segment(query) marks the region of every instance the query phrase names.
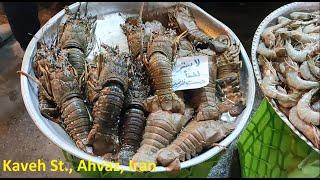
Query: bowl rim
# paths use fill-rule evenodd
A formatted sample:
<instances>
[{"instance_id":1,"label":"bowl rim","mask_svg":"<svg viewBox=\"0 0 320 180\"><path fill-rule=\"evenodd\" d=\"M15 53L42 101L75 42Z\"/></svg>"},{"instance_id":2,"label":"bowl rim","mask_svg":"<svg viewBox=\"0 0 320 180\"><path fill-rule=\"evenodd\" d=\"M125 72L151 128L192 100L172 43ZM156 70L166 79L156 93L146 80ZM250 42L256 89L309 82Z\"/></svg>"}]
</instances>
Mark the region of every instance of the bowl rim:
<instances>
[{"instance_id":1,"label":"bowl rim","mask_svg":"<svg viewBox=\"0 0 320 180\"><path fill-rule=\"evenodd\" d=\"M286 13L293 11L298 8L313 6L311 5L316 3L314 2L294 2L282 6L272 12L267 16L264 19L260 24L257 29L254 35L252 43L251 52L251 56L253 68L255 75L257 81L260 87L262 81L262 77L257 59L257 49L261 38L260 37L263 31L269 24L271 22L277 18L278 17ZM277 114L288 127L301 139L306 142L309 146L317 152L320 153L320 150L316 148L310 140L309 140L298 130L295 127L289 120L284 113L281 112L276 103L273 99L268 97L264 95L264 96L271 105ZM306 4L306 3L310 3L311 4Z\"/></svg>"},{"instance_id":2,"label":"bowl rim","mask_svg":"<svg viewBox=\"0 0 320 180\"><path fill-rule=\"evenodd\" d=\"M253 106L255 95L255 82L254 75L251 63L249 58L242 44L238 38L231 29L196 5L190 2L184 2L184 5L191 6L204 15L211 21L214 21L218 24L240 44L240 54L244 64L247 70L247 77L248 75L247 84L248 83L246 108L245 108L237 126L232 133L227 136L219 143L222 146L217 146L207 150L207 151L189 160L185 161L181 163L181 169L190 167L206 161L216 155L223 150L223 146L227 146L236 139L243 130L248 123L249 119ZM31 118L39 129L46 137L60 148L73 155L79 158L84 160L89 161L96 163L102 163L106 162L102 158L93 156L88 154L73 146L70 145L66 142L52 134L50 129L44 124L43 120L44 118L36 111L36 107L32 105L31 100L29 83L28 79L24 76L20 76L21 87L21 91L24 103L27 110ZM54 16L42 27L38 31L32 39L27 48L24 55L21 70L21 71L28 72L28 74L31 67L29 62L32 58L34 51L35 46L38 40L39 39L35 37L42 37L44 33L55 21L64 15L65 11L66 10L62 10ZM150 172L163 172L167 171L167 168L162 166L157 166L155 170ZM119 169L128 172L135 172L127 166L119 165ZM77 2L70 5L69 7L71 10L79 6L81 2ZM115 163L112 163L112 166L115 167ZM104 2L107 3L113 3L111 2Z\"/></svg>"}]
</instances>

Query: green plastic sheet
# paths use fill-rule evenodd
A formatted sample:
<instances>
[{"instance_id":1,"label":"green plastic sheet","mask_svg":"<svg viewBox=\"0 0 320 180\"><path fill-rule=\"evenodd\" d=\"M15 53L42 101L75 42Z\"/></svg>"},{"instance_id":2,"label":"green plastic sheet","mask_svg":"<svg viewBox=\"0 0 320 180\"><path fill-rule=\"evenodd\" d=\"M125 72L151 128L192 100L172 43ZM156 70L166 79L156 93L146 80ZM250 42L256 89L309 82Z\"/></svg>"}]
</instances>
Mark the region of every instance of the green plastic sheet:
<instances>
[{"instance_id":1,"label":"green plastic sheet","mask_svg":"<svg viewBox=\"0 0 320 180\"><path fill-rule=\"evenodd\" d=\"M239 138L238 146L241 168L241 173L242 177L316 177L320 177L320 155L310 147L294 133L291 130L280 118L275 112L267 100L265 98L261 103L259 107L246 128Z\"/></svg>"}]
</instances>

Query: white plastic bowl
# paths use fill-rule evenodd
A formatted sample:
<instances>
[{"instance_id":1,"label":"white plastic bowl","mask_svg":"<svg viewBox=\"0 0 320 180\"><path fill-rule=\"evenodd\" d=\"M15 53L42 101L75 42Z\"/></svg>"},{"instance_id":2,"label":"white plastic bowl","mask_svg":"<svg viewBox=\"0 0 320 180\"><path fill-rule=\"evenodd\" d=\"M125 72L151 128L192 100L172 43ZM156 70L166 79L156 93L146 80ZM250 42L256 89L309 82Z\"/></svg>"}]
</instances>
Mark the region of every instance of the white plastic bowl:
<instances>
[{"instance_id":1,"label":"white plastic bowl","mask_svg":"<svg viewBox=\"0 0 320 180\"><path fill-rule=\"evenodd\" d=\"M200 28L210 35L215 36L217 32L224 32L230 34L236 41L240 43L241 51L240 55L243 62L243 66L241 72L241 87L243 88L246 95L246 107L242 113L236 120L237 126L234 131L218 144L224 146L228 146L232 141L236 139L247 123L252 110L255 94L255 85L253 72L251 64L247 54L245 50L236 35L225 25L211 16L200 8L192 3L183 3L189 7L190 7ZM24 76L21 76L21 89L23 98L27 111L34 122L41 131L46 136L54 143L62 149L79 158L96 163L102 163L105 161L102 158L93 156L86 153L77 148L74 143L60 126L48 120L41 115L38 107L37 88L35 84ZM45 38L52 36L54 33L65 12L62 10L47 22L37 33L28 46L24 56L21 70L33 75L33 70L31 65L36 51L36 44L38 39ZM120 12L133 13L137 14L142 3L120 2L90 2L88 5L88 13L95 15L106 15L111 13ZM185 168L199 164L209 159L219 153L224 148L216 146L210 149L196 157L181 163L181 168ZM176 3L163 3L154 2L145 4L150 9L157 7L167 7ZM166 168L158 165L155 172L161 172L166 171ZM80 3L75 3L69 6L72 11L76 10ZM130 171L129 166L122 166L118 167L126 171ZM113 24L109 24L110 28Z\"/></svg>"},{"instance_id":2,"label":"white plastic bowl","mask_svg":"<svg viewBox=\"0 0 320 180\"><path fill-rule=\"evenodd\" d=\"M294 2L296 3L291 3L283 6L277 9L268 15L261 23L258 27L256 31L253 39L252 46L251 55L254 72L259 85L261 84L262 80L262 78L257 59L257 49L260 41L261 35L265 28L266 28L271 24L275 24L276 21L279 16L283 16L288 17L288 16L291 12L298 11L312 11L319 10L320 8L320 3L318 2ZM315 147L301 132L296 129L294 125L290 122L286 115L281 112L278 107L274 100L267 97L268 100L272 106L275 111L284 122L288 125L290 129L304 141L317 152L320 153L320 150Z\"/></svg>"}]
</instances>

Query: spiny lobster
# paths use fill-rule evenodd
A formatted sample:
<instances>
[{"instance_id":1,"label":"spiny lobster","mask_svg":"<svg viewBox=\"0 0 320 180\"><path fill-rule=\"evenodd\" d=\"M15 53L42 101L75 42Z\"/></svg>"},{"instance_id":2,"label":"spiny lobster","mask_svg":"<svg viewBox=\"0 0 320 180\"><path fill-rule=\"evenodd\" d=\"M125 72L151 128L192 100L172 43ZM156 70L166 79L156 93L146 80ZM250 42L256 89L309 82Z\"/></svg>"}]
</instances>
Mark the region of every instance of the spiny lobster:
<instances>
[{"instance_id":1,"label":"spiny lobster","mask_svg":"<svg viewBox=\"0 0 320 180\"><path fill-rule=\"evenodd\" d=\"M58 47L67 50L68 54L68 60L73 67L75 68L79 78L83 78L82 77L85 67L86 62L85 58L90 52L93 48L95 39L95 32L97 16L88 16L86 11L84 17L80 17L80 13L81 3L76 12L73 13L68 7L65 7L66 21L60 25L58 37L59 37L58 42Z\"/></svg>"},{"instance_id":2,"label":"spiny lobster","mask_svg":"<svg viewBox=\"0 0 320 180\"><path fill-rule=\"evenodd\" d=\"M75 142L77 147L91 154L91 148L89 143L87 139L89 132L91 128L91 124L89 120L89 114L80 91L80 86L77 80L77 75L76 71L68 61L67 58L67 51L57 48L48 49L51 53L46 54L51 61L43 63L37 63L36 69L40 70L40 75L41 73L43 78L36 79L24 72L19 72L34 80L38 83L40 89L45 95L47 99L55 103L59 112L59 116L61 117L62 121L62 126Z\"/></svg>"},{"instance_id":3,"label":"spiny lobster","mask_svg":"<svg viewBox=\"0 0 320 180\"><path fill-rule=\"evenodd\" d=\"M119 120L124 100L124 93L126 92L128 85L128 72L126 60L130 57L125 53L119 53L119 49L117 47L114 49L106 45L102 44L102 48L96 57L95 60L97 64L96 67L88 65L86 78L87 80L87 95L89 103L93 106L92 114L93 118L93 126L88 137L89 142L93 144L93 150L94 154L102 156L107 155L113 155L117 153L119 149L118 128Z\"/></svg>"},{"instance_id":4,"label":"spiny lobster","mask_svg":"<svg viewBox=\"0 0 320 180\"><path fill-rule=\"evenodd\" d=\"M131 58L128 62L128 76L129 74L128 90L126 94L126 98L125 102L123 119L122 126L122 134L121 139L122 145L119 153L119 157L121 164L127 165L134 155L139 147L141 142L146 119L144 105L143 107L143 102L150 94L149 80L144 66L142 61L135 59Z\"/></svg>"}]
</instances>

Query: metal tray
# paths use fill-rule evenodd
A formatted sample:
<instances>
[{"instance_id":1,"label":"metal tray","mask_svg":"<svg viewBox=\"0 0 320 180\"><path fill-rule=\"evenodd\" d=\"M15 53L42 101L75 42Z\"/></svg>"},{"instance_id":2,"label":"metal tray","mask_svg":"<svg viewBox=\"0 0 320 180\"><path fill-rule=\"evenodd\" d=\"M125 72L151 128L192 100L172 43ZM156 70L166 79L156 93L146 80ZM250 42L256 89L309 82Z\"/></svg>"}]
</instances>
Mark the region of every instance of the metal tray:
<instances>
[{"instance_id":1,"label":"metal tray","mask_svg":"<svg viewBox=\"0 0 320 180\"><path fill-rule=\"evenodd\" d=\"M255 85L252 67L250 61L246 52L236 35L225 25L218 20L214 18L197 6L192 3L182 3L189 7L194 15L197 23L200 28L208 34L212 36L222 33L231 35L236 41L240 43L241 50L240 57L243 61L243 65L241 71L241 86L245 92L246 102L246 107L242 113L236 118L237 128L218 144L223 146L228 146L232 141L236 139L247 123L252 110L255 94ZM120 51L128 51L126 39L121 30L118 24L124 21L119 17L128 15L138 14L141 4L142 3L130 2L89 2L87 7L88 9L88 14L97 15L101 21L103 18L106 22L98 24L96 32L97 39L110 45L120 45ZM93 156L86 153L77 148L73 142L60 126L48 120L41 115L38 107L37 88L34 82L28 80L25 76L21 76L21 90L25 106L31 118L44 135L48 137L51 141L64 150L82 159L97 163L105 162L102 158ZM24 56L21 70L33 75L33 70L31 65L37 48L36 44L39 39L43 38L47 41L51 41L49 37L54 37L54 36L65 12L66 11L62 10L48 21L36 34L29 44L27 48ZM216 146L189 160L181 163L181 168L186 168L203 162L218 154L224 148ZM154 8L167 7L177 3L150 2L144 4L149 10ZM77 9L80 3L75 3L69 6L72 12ZM166 171L166 168L158 166L154 172L159 172ZM126 171L131 171L128 166L120 166L118 167ZM84 6L82 5L81 11L84 11Z\"/></svg>"},{"instance_id":2,"label":"metal tray","mask_svg":"<svg viewBox=\"0 0 320 180\"><path fill-rule=\"evenodd\" d=\"M268 15L261 23L258 27L255 33L252 44L251 55L254 72L259 85L261 84L262 80L262 78L257 59L257 50L259 43L261 34L265 28L272 24L275 24L277 20L277 17L282 16L288 17L288 16L291 12L298 11L312 11L319 10L320 6L319 2L294 2L296 3L291 3L283 6L277 9ZM266 97L276 112L284 122L288 125L290 129L304 141L317 152L320 153L320 150L318 149L298 130L295 127L289 120L284 113L281 112L276 103L273 99Z\"/></svg>"}]
</instances>

